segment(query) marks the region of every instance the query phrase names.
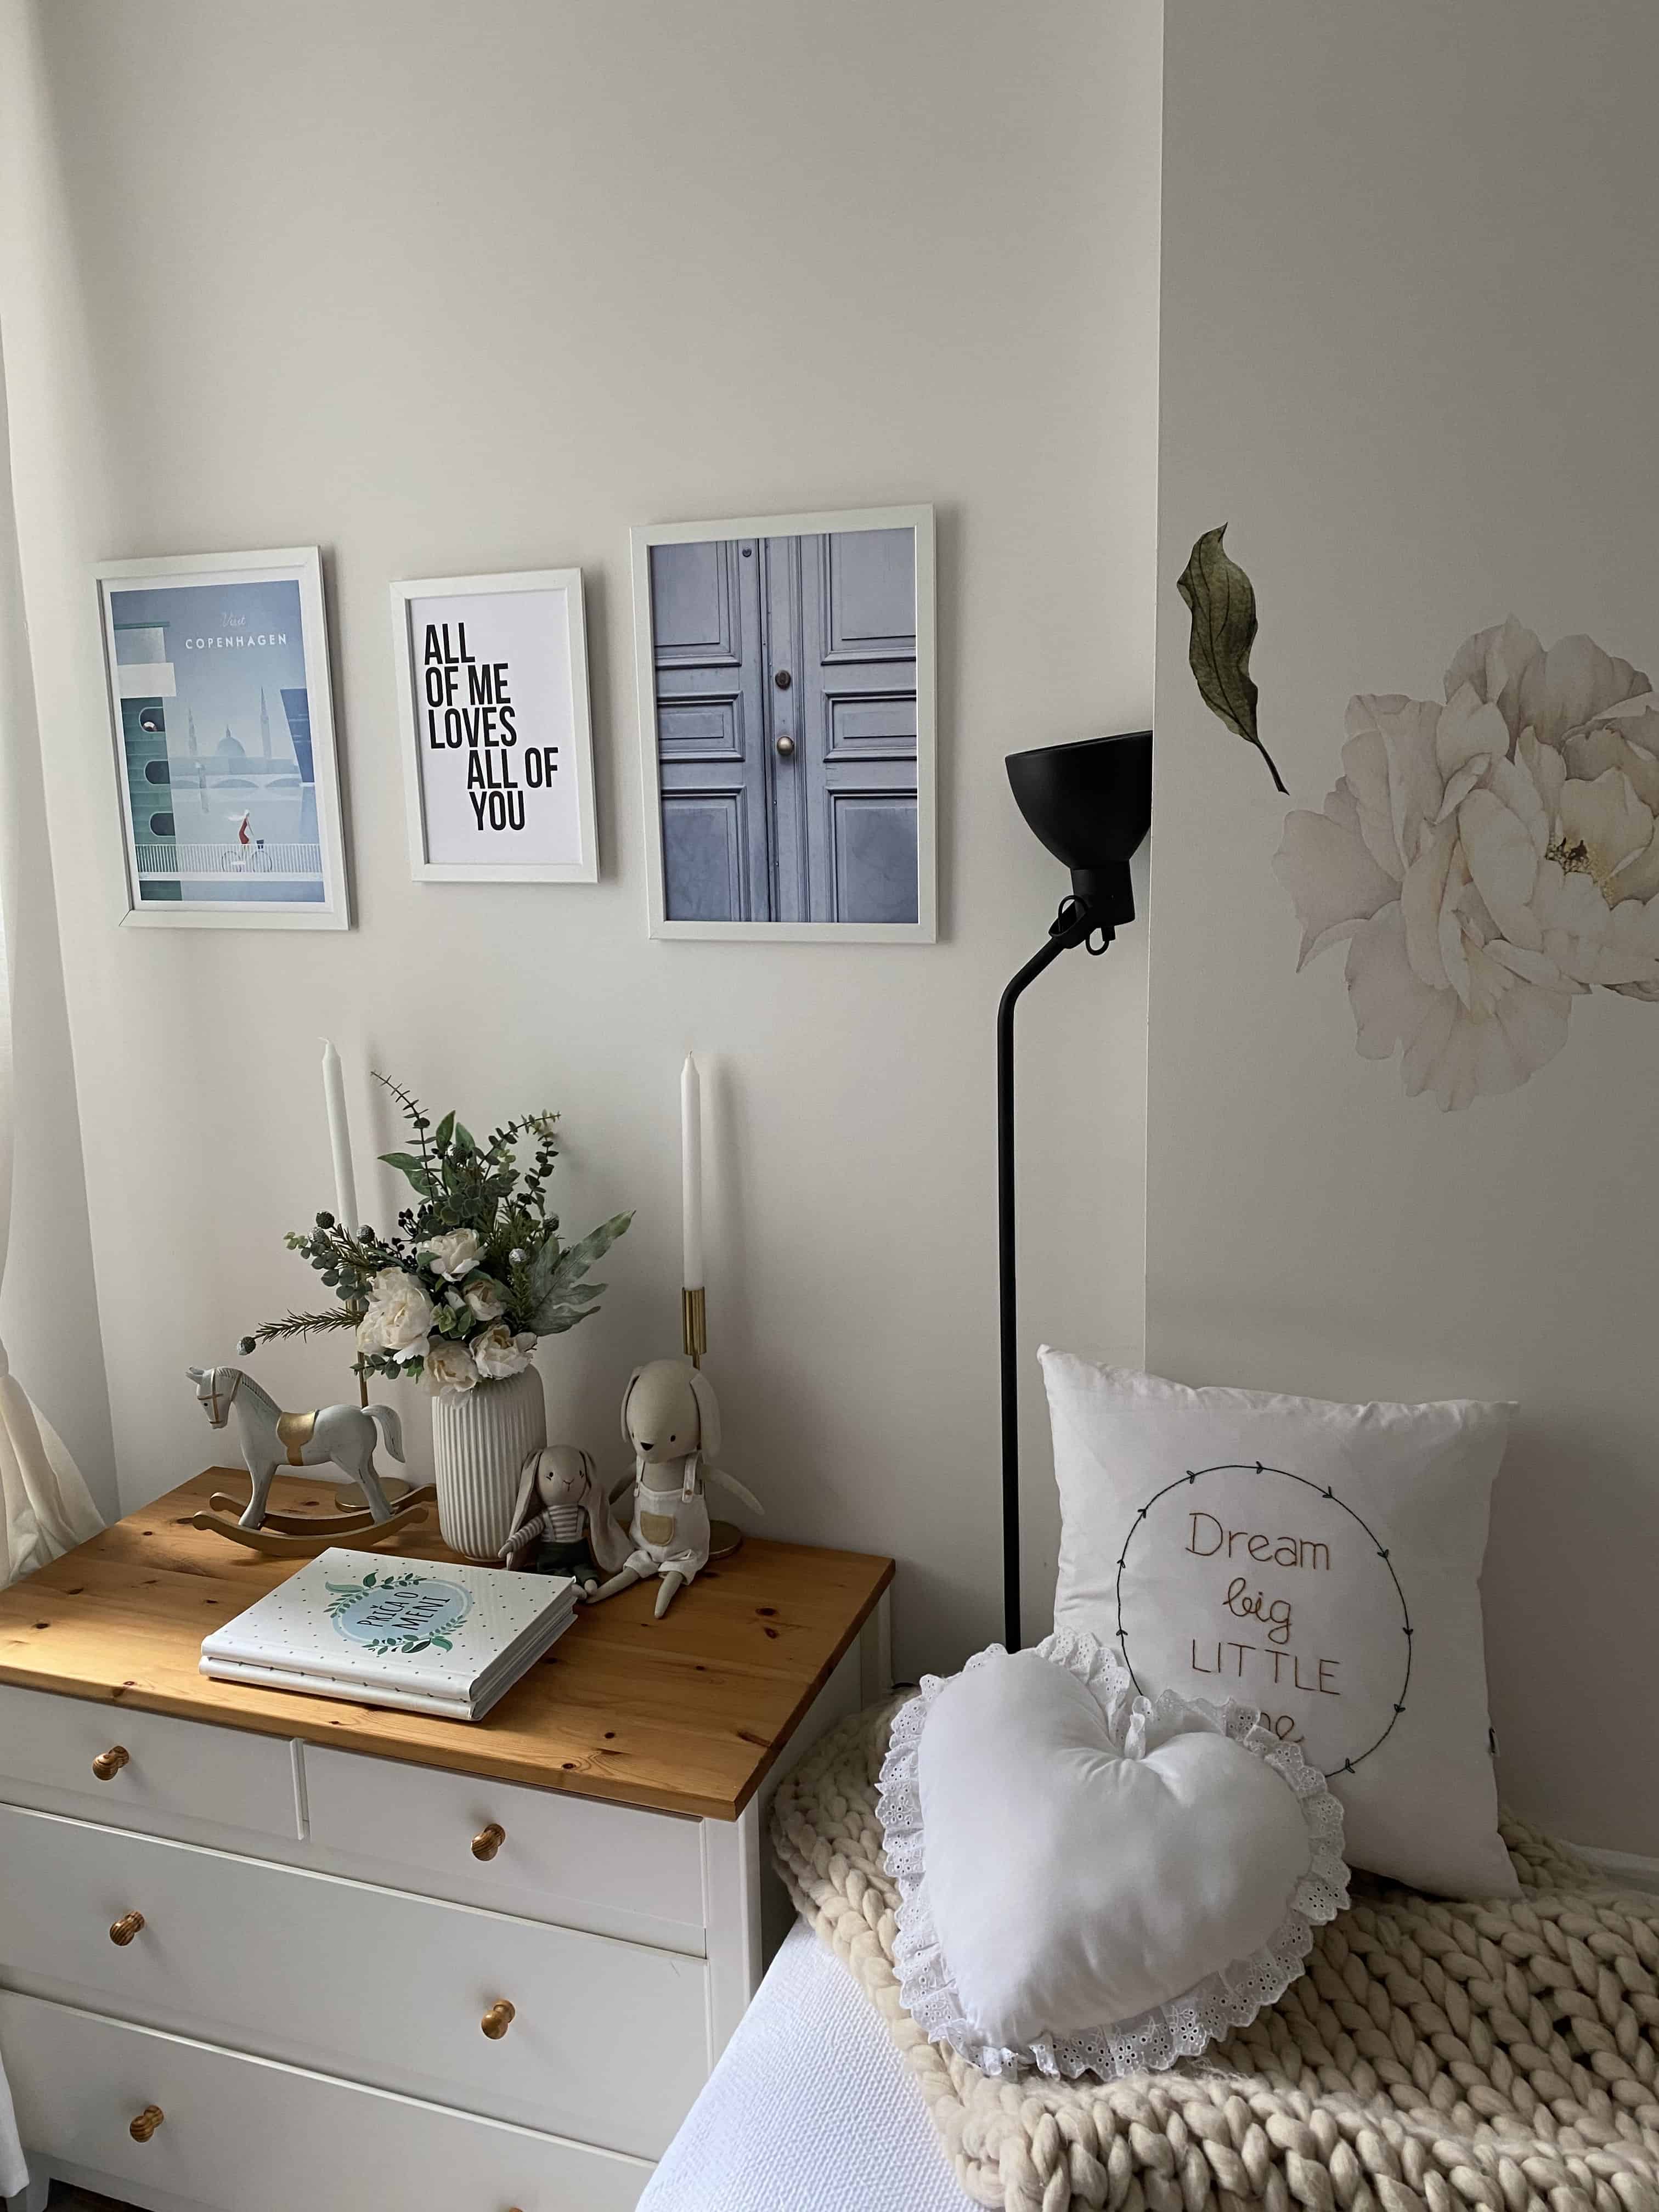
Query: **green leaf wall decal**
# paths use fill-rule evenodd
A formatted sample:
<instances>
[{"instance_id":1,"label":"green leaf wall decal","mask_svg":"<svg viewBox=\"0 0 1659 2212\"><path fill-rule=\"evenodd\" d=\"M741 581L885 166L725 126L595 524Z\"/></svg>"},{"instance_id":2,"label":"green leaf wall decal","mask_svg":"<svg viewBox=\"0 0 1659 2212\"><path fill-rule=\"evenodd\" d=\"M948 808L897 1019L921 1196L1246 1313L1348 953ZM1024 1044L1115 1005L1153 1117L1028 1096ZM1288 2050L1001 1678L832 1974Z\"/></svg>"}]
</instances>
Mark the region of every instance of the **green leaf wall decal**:
<instances>
[{"instance_id":1,"label":"green leaf wall decal","mask_svg":"<svg viewBox=\"0 0 1659 2212\"><path fill-rule=\"evenodd\" d=\"M1249 671L1249 653L1258 629L1254 587L1246 572L1226 554L1223 544L1226 524L1203 533L1195 542L1177 586L1192 617L1188 658L1194 677L1206 705L1227 727L1260 751L1279 793L1288 796L1287 788L1258 733L1256 711L1259 690Z\"/></svg>"}]
</instances>

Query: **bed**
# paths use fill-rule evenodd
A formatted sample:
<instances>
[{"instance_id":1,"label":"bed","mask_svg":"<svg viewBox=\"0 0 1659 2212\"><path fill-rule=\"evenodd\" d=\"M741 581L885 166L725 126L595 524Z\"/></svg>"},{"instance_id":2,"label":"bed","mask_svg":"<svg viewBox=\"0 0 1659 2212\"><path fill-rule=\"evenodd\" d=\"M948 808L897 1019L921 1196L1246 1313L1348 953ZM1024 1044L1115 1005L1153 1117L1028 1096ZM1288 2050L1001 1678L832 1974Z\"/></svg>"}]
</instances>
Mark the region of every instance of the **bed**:
<instances>
[{"instance_id":1,"label":"bed","mask_svg":"<svg viewBox=\"0 0 1659 2212\"><path fill-rule=\"evenodd\" d=\"M735 2033L641 2197L638 2212L975 2212L949 2166L921 2096L878 2015L846 1966L799 1921L783 1943Z\"/></svg>"}]
</instances>

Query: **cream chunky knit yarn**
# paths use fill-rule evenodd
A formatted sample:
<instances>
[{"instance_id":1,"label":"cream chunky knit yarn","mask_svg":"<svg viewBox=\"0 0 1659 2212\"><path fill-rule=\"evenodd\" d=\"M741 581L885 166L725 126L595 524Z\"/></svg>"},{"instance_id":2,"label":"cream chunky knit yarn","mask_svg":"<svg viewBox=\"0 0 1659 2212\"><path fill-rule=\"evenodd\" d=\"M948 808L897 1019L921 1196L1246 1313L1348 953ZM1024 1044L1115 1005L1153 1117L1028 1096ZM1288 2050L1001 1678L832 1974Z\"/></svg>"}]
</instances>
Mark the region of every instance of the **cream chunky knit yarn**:
<instances>
[{"instance_id":1,"label":"cream chunky knit yarn","mask_svg":"<svg viewBox=\"0 0 1659 2212\"><path fill-rule=\"evenodd\" d=\"M1659 2212L1659 1900L1620 1894L1535 1831L1510 1820L1503 1831L1524 1888L1516 1899L1445 1901L1360 1877L1352 1908L1317 1934L1308 1973L1249 2027L1169 2072L1111 2081L993 2078L924 2036L901 2008L893 1960L897 1892L884 1865L876 1786L897 1700L843 1723L779 1787L771 1816L774 1851L797 1906L856 1974L915 2075L962 2185L980 2204L1023 2212L1104 2207L1116 2212L1241 2212L1247 2207L1345 2212Z\"/></svg>"}]
</instances>

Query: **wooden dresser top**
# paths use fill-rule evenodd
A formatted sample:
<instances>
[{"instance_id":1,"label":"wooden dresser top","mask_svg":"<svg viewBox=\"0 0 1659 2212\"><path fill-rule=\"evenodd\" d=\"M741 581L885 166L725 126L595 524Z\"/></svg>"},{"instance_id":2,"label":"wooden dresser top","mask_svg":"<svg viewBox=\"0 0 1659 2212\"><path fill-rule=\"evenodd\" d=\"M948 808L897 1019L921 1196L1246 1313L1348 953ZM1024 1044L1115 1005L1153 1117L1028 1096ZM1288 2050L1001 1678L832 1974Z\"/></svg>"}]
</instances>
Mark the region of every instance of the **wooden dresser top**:
<instances>
[{"instance_id":1,"label":"wooden dresser top","mask_svg":"<svg viewBox=\"0 0 1659 2212\"><path fill-rule=\"evenodd\" d=\"M302 1561L263 1559L191 1524L214 1490L246 1491L243 1471L210 1468L0 1595L0 1682L684 1814L730 1820L740 1813L893 1577L890 1559L749 1539L733 1558L711 1565L657 1621L654 1580L579 1613L572 1626L482 1722L471 1724L213 1680L198 1671L201 1639L297 1570ZM329 1508L334 1477L328 1483L279 1476L270 1500L274 1509ZM386 1547L386 1554L453 1562L431 1520Z\"/></svg>"}]
</instances>

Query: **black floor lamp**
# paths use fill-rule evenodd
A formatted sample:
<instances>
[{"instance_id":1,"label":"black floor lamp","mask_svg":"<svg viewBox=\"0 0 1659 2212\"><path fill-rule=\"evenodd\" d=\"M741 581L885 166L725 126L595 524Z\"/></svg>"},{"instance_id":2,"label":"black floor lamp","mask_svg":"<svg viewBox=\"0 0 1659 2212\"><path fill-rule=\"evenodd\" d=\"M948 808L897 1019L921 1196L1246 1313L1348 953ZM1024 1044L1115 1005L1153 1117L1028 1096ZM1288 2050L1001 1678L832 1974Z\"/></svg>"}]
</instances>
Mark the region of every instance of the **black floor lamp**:
<instances>
[{"instance_id":1,"label":"black floor lamp","mask_svg":"<svg viewBox=\"0 0 1659 2212\"><path fill-rule=\"evenodd\" d=\"M1152 802L1152 732L1140 732L1032 750L1006 757L1006 769L1016 800L1030 830L1071 872L1073 891L1061 903L1045 943L1010 981L1000 999L997 1027L998 1151L1005 1640L1009 1652L1020 1649L1019 1498L1014 1118L1014 1018L1017 1004L1025 988L1065 951L1086 942L1091 953L1104 953L1119 926L1135 918L1128 862L1148 831Z\"/></svg>"}]
</instances>

